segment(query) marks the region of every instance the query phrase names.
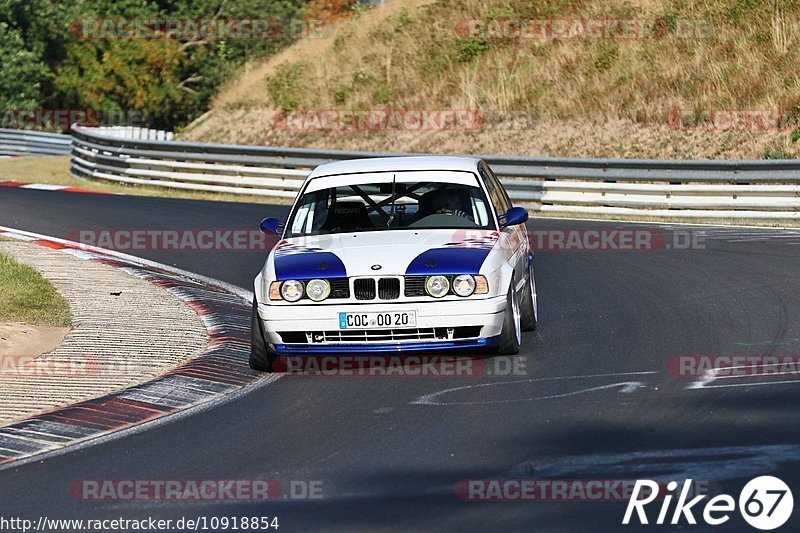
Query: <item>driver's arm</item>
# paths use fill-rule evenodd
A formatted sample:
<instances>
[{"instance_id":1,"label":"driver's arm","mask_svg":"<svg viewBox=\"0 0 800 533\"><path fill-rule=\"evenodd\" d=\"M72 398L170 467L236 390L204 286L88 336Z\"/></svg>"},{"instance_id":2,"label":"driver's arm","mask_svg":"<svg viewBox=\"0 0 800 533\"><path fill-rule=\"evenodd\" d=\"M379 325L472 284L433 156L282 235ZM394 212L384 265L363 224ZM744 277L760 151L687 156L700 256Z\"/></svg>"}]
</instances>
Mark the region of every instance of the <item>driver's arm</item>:
<instances>
[{"instance_id":1,"label":"driver's arm","mask_svg":"<svg viewBox=\"0 0 800 533\"><path fill-rule=\"evenodd\" d=\"M453 215L461 217L474 222L474 220L472 216L465 212L459 209L454 209L452 212Z\"/></svg>"}]
</instances>

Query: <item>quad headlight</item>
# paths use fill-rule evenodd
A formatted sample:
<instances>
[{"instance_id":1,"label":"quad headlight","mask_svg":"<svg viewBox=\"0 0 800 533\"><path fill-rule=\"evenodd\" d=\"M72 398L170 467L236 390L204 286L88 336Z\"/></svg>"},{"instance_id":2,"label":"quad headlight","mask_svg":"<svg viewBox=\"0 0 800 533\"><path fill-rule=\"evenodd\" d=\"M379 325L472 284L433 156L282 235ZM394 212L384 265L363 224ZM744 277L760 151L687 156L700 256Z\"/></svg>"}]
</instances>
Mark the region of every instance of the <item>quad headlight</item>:
<instances>
[{"instance_id":1,"label":"quad headlight","mask_svg":"<svg viewBox=\"0 0 800 533\"><path fill-rule=\"evenodd\" d=\"M461 274L463 275L450 276L438 275L428 276L425 281L425 290L427 294L435 298L442 298L449 294L454 294L461 297L468 297L474 294L488 294L489 291L487 277L480 275Z\"/></svg>"},{"instance_id":2,"label":"quad headlight","mask_svg":"<svg viewBox=\"0 0 800 533\"><path fill-rule=\"evenodd\" d=\"M322 279L313 279L306 284L306 295L313 301L318 302L326 299L331 294L331 287L329 281Z\"/></svg>"},{"instance_id":3,"label":"quad headlight","mask_svg":"<svg viewBox=\"0 0 800 533\"><path fill-rule=\"evenodd\" d=\"M301 299L304 293L304 286L303 282L296 280L287 280L282 283L281 288L281 295L285 301L295 302Z\"/></svg>"},{"instance_id":4,"label":"quad headlight","mask_svg":"<svg viewBox=\"0 0 800 533\"><path fill-rule=\"evenodd\" d=\"M431 296L437 298L445 297L450 289L450 281L444 276L438 275L427 277L425 285L426 292Z\"/></svg>"},{"instance_id":5,"label":"quad headlight","mask_svg":"<svg viewBox=\"0 0 800 533\"><path fill-rule=\"evenodd\" d=\"M471 295L475 292L476 285L476 281L474 277L470 275L459 275L454 278L452 286L453 286L453 292L459 296L463 297L467 297Z\"/></svg>"}]
</instances>

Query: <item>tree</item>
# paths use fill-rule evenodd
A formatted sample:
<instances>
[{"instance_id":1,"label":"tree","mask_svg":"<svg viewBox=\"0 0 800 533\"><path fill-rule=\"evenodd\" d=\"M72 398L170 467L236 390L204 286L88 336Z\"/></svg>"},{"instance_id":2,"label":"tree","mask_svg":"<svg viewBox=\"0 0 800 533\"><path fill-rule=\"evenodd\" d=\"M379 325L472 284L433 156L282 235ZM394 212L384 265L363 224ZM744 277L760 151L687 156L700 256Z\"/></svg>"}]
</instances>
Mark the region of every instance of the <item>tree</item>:
<instances>
[{"instance_id":1,"label":"tree","mask_svg":"<svg viewBox=\"0 0 800 533\"><path fill-rule=\"evenodd\" d=\"M120 117L124 116L133 117L135 121L158 127L170 127L173 123L180 122L189 108L196 104L191 93L183 92L179 73L185 59L178 42L167 40L153 40L137 41L118 40L114 41L89 41L70 44L67 51L67 58L57 71L56 86L71 106L98 111L107 115Z\"/></svg>"},{"instance_id":2,"label":"tree","mask_svg":"<svg viewBox=\"0 0 800 533\"><path fill-rule=\"evenodd\" d=\"M0 5L0 24L5 23L0 41L0 50L3 54L3 68L0 74L0 97L12 95L16 107L45 106L51 109L84 109L118 116L125 111L141 117L136 123L157 127L171 128L187 123L204 112L217 87L236 69L250 58L272 54L294 41L301 33L289 31L305 12L306 0L71 0L1 0ZM226 40L158 35L143 39L132 39L123 35L86 35L85 30L103 21L168 20L226 19L230 20L255 19L275 21L282 30L257 39L232 39Z\"/></svg>"},{"instance_id":3,"label":"tree","mask_svg":"<svg viewBox=\"0 0 800 533\"><path fill-rule=\"evenodd\" d=\"M0 57L2 57L2 68L0 68L0 109L4 111L13 110L33 110L39 108L41 104L41 88L48 76L48 70L37 53L27 49L23 39L19 32L11 28L5 22L0 22Z\"/></svg>"}]
</instances>

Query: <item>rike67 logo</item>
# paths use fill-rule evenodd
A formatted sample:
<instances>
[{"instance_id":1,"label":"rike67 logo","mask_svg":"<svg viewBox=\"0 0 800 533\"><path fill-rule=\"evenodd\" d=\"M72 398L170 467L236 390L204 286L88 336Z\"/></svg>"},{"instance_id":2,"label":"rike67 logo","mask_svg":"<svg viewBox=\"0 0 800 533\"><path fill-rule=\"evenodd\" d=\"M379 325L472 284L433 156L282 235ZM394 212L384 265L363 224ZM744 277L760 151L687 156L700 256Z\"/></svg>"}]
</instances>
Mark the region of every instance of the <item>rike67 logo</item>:
<instances>
[{"instance_id":1,"label":"rike67 logo","mask_svg":"<svg viewBox=\"0 0 800 533\"><path fill-rule=\"evenodd\" d=\"M689 499L693 480L688 479L684 483L678 495L678 482L672 481L666 485L666 495L659 492L659 483L649 480L637 480L626 509L622 524L626 525L630 524L635 512L639 523L645 525L650 523L644 507L660 498L661 504L655 524L662 525L668 523L674 525L680 524L684 519L687 524L697 524L694 512L700 513L705 524L714 526L726 523L737 508L737 503L733 496L722 494L712 497L702 505L698 505L709 496L702 494ZM744 487L738 497L738 510L744 520L753 527L762 530L773 530L785 524L791 516L793 509L793 497L788 485L778 478L770 476L760 476L749 481ZM677 495L677 501L674 508L670 509L673 499Z\"/></svg>"}]
</instances>

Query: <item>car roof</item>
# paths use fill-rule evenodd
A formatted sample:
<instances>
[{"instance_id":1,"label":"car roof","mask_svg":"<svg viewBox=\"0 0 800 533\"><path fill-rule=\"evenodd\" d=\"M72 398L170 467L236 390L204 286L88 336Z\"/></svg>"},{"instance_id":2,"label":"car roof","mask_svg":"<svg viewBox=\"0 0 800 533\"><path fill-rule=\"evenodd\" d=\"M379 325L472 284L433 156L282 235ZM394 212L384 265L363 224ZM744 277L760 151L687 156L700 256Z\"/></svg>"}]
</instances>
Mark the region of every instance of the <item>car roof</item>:
<instances>
[{"instance_id":1,"label":"car roof","mask_svg":"<svg viewBox=\"0 0 800 533\"><path fill-rule=\"evenodd\" d=\"M390 157L359 159L339 161L320 165L306 179L312 179L324 176L375 172L410 171L427 171L439 170L476 172L481 159L472 157L450 156L408 156L404 157Z\"/></svg>"}]
</instances>

